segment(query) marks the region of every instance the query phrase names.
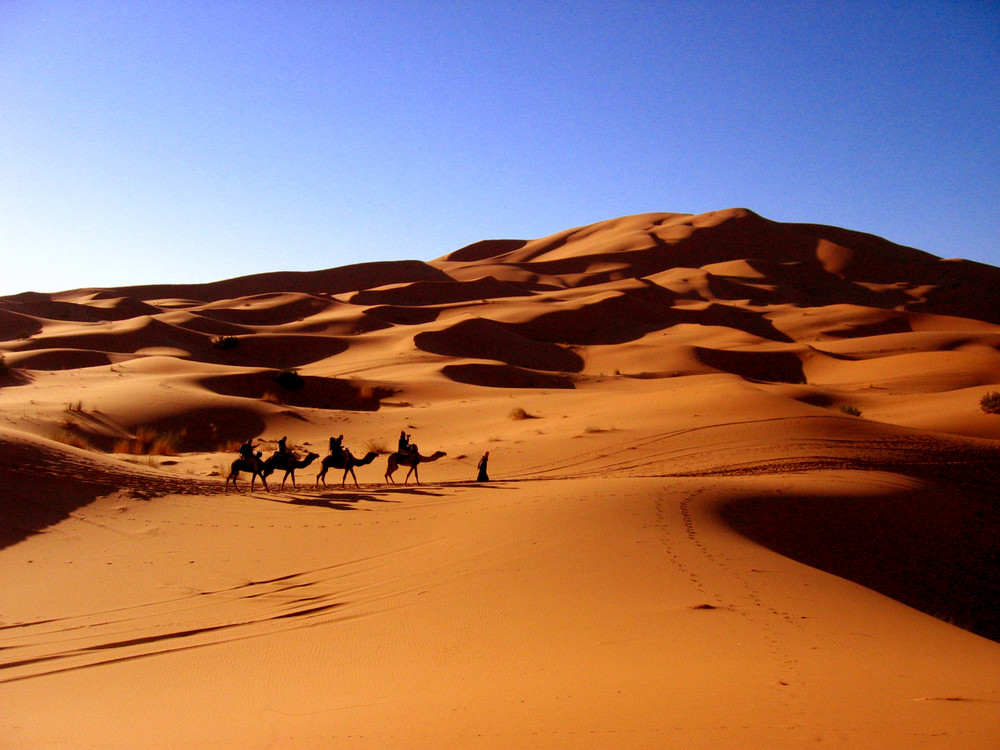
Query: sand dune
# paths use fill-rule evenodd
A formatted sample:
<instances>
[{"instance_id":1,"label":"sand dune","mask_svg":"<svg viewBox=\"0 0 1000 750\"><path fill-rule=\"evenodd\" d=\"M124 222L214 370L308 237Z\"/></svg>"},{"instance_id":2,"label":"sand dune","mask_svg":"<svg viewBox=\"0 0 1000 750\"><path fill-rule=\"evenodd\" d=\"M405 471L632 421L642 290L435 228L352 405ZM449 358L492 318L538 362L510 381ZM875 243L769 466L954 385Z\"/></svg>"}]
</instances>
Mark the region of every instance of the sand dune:
<instances>
[{"instance_id":1,"label":"sand dune","mask_svg":"<svg viewBox=\"0 0 1000 750\"><path fill-rule=\"evenodd\" d=\"M839 227L772 222L743 208L696 215L661 213L623 217L531 240L486 240L429 261L365 263L320 271L239 276L220 282L22 294L0 299L0 504L5 522L0 532L0 746L51 747L740 747L993 748L1000 733L1000 490L1000 416L983 412L979 399L1000 386L1000 269L932 255ZM339 468L317 489L318 458L284 485L280 469L253 492L225 490L238 443L250 438L266 458L284 436L295 454L324 456L338 434L356 457L381 452L341 489ZM403 429L425 455L446 454L419 467L420 484L385 485L386 456ZM486 450L492 482L472 482Z\"/></svg>"}]
</instances>

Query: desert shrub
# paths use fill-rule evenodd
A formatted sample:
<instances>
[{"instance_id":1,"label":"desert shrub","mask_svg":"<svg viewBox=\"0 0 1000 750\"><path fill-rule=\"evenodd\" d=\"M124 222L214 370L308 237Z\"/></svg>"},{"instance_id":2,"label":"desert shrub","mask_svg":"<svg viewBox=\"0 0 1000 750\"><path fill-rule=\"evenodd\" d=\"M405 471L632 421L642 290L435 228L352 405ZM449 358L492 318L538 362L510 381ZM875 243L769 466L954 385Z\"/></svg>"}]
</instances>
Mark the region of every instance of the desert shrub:
<instances>
[{"instance_id":1,"label":"desert shrub","mask_svg":"<svg viewBox=\"0 0 1000 750\"><path fill-rule=\"evenodd\" d=\"M215 446L215 451L218 452L233 453L238 452L243 443L243 441L237 438L230 438L226 439L220 439Z\"/></svg>"},{"instance_id":2,"label":"desert shrub","mask_svg":"<svg viewBox=\"0 0 1000 750\"><path fill-rule=\"evenodd\" d=\"M509 416L511 420L517 421L537 418L536 415L533 415L528 412L522 407L515 407L510 411Z\"/></svg>"},{"instance_id":3,"label":"desert shrub","mask_svg":"<svg viewBox=\"0 0 1000 750\"><path fill-rule=\"evenodd\" d=\"M295 369L282 369L274 378L275 382L285 390L294 391L300 390L305 384L304 380Z\"/></svg>"},{"instance_id":4,"label":"desert shrub","mask_svg":"<svg viewBox=\"0 0 1000 750\"><path fill-rule=\"evenodd\" d=\"M380 439L371 439L366 442L365 447L366 452L374 452L382 455L390 452L385 441Z\"/></svg>"},{"instance_id":5,"label":"desert shrub","mask_svg":"<svg viewBox=\"0 0 1000 750\"><path fill-rule=\"evenodd\" d=\"M53 434L53 439L66 445L87 450L95 450L94 447L84 435L72 429L60 429Z\"/></svg>"},{"instance_id":6,"label":"desert shrub","mask_svg":"<svg viewBox=\"0 0 1000 750\"><path fill-rule=\"evenodd\" d=\"M1000 413L1000 393L994 391L986 394L981 399L980 404L982 411L993 414Z\"/></svg>"},{"instance_id":7,"label":"desert shrub","mask_svg":"<svg viewBox=\"0 0 1000 750\"><path fill-rule=\"evenodd\" d=\"M843 413L852 416L858 417L862 416L862 412L856 407L852 405L840 405L839 410Z\"/></svg>"},{"instance_id":8,"label":"desert shrub","mask_svg":"<svg viewBox=\"0 0 1000 750\"><path fill-rule=\"evenodd\" d=\"M267 390L260 396L260 400L266 403L277 404L281 404L282 402L281 398L273 391Z\"/></svg>"},{"instance_id":9,"label":"desert shrub","mask_svg":"<svg viewBox=\"0 0 1000 750\"><path fill-rule=\"evenodd\" d=\"M239 339L234 336L217 336L212 339L212 343L215 348L222 350L228 350L235 349L239 344Z\"/></svg>"},{"instance_id":10,"label":"desert shrub","mask_svg":"<svg viewBox=\"0 0 1000 750\"><path fill-rule=\"evenodd\" d=\"M163 432L147 427L140 427L133 438L116 441L112 452L123 453L153 455L177 455L184 435L174 432Z\"/></svg>"}]
</instances>

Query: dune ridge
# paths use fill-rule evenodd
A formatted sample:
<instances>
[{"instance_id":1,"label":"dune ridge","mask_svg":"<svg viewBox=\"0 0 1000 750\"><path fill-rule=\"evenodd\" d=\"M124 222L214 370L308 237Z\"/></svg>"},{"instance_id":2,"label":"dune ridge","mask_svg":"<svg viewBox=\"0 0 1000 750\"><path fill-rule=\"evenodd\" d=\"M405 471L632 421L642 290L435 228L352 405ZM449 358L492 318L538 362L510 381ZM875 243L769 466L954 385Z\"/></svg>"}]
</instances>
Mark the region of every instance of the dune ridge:
<instances>
[{"instance_id":1,"label":"dune ridge","mask_svg":"<svg viewBox=\"0 0 1000 750\"><path fill-rule=\"evenodd\" d=\"M14 748L55 746L384 747L797 747L817 740L838 747L992 748L1000 731L1000 542L1000 416L983 411L979 400L1000 388L1000 268L937 256L841 227L775 222L739 207L701 214L649 213L603 221L531 240L484 240L429 261L361 263L322 271L255 274L216 282L26 293L0 298L0 510L0 560L6 580L0 610L0 744ZM282 438L309 466L286 478L280 470L250 492L246 473L233 493L225 482L238 445L249 438L266 458ZM382 474L401 429L433 460L419 466L420 483L387 485ZM329 440L340 435L355 457L380 454L348 475L335 468L316 486ZM490 482L472 482L488 450Z\"/></svg>"}]
</instances>

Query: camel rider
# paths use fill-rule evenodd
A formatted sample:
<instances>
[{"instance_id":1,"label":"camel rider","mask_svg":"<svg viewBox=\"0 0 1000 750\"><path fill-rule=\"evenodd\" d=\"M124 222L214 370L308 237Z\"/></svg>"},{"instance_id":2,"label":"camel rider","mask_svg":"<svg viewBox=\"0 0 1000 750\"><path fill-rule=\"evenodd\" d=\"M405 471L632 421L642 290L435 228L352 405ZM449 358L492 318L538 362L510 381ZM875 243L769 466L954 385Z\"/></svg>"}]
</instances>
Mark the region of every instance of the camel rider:
<instances>
[{"instance_id":1,"label":"camel rider","mask_svg":"<svg viewBox=\"0 0 1000 750\"><path fill-rule=\"evenodd\" d=\"M337 456L341 455L345 449L342 446L343 434L338 437L329 437L329 451L330 455Z\"/></svg>"},{"instance_id":2,"label":"camel rider","mask_svg":"<svg viewBox=\"0 0 1000 750\"><path fill-rule=\"evenodd\" d=\"M239 451L240 457L248 461L252 461L254 458L254 450L257 446L253 446L253 438L250 438L240 446Z\"/></svg>"},{"instance_id":3,"label":"camel rider","mask_svg":"<svg viewBox=\"0 0 1000 750\"><path fill-rule=\"evenodd\" d=\"M405 433L405 430L401 430L398 445L398 454L407 455L410 451L409 439L411 437Z\"/></svg>"},{"instance_id":4,"label":"camel rider","mask_svg":"<svg viewBox=\"0 0 1000 750\"><path fill-rule=\"evenodd\" d=\"M282 438L277 441L277 453L284 456L286 455L291 456L290 452L286 445L287 436L283 436Z\"/></svg>"}]
</instances>

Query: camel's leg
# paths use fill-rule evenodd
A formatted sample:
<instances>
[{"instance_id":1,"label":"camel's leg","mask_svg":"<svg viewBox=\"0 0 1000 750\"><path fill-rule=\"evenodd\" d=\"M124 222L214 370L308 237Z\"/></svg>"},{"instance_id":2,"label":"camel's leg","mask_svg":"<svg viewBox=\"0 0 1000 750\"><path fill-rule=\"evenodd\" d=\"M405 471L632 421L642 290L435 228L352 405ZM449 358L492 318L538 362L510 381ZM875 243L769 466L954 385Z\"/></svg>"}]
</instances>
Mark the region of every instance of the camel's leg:
<instances>
[{"instance_id":1,"label":"camel's leg","mask_svg":"<svg viewBox=\"0 0 1000 750\"><path fill-rule=\"evenodd\" d=\"M354 479L356 487L359 487L358 483L353 467L348 467L344 472L342 480L342 489L346 483L346 478L349 472Z\"/></svg>"},{"instance_id":2,"label":"camel's leg","mask_svg":"<svg viewBox=\"0 0 1000 750\"><path fill-rule=\"evenodd\" d=\"M235 483L240 473L239 464L239 460L232 462L230 473L227 477L225 487L225 488L228 493L228 487L231 480L234 488L238 493L239 491Z\"/></svg>"},{"instance_id":3,"label":"camel's leg","mask_svg":"<svg viewBox=\"0 0 1000 750\"><path fill-rule=\"evenodd\" d=\"M252 476L251 485L251 491L253 491L254 483L255 479L259 476L261 478L262 484L264 487L265 491L270 492L266 482L266 479L263 474L255 472Z\"/></svg>"},{"instance_id":4,"label":"camel's leg","mask_svg":"<svg viewBox=\"0 0 1000 750\"><path fill-rule=\"evenodd\" d=\"M414 475L416 474L416 465L410 466L410 468L404 480L404 485L407 484L411 474ZM419 484L419 479L416 475L416 483Z\"/></svg>"},{"instance_id":5,"label":"camel's leg","mask_svg":"<svg viewBox=\"0 0 1000 750\"><path fill-rule=\"evenodd\" d=\"M325 475L326 475L328 468L324 463L317 477L316 486L318 487L321 479L325 488L326 486Z\"/></svg>"},{"instance_id":6,"label":"camel's leg","mask_svg":"<svg viewBox=\"0 0 1000 750\"><path fill-rule=\"evenodd\" d=\"M385 474L385 478L388 483L396 484L392 476L398 466L390 457L388 464L387 470Z\"/></svg>"}]
</instances>

